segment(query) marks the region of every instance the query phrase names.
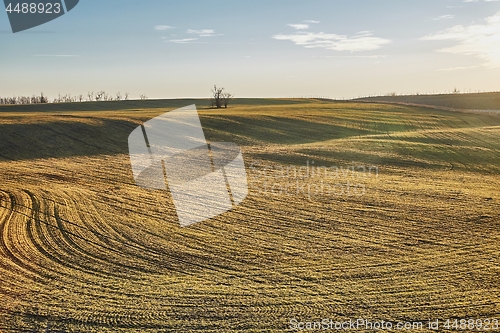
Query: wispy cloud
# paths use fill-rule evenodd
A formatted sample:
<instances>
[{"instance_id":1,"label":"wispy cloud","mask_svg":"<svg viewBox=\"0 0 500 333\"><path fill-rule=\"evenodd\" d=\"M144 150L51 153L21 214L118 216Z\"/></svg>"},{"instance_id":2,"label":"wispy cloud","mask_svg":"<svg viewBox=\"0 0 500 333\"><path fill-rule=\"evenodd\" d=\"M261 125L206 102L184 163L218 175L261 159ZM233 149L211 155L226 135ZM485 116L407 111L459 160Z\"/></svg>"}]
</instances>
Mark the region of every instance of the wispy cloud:
<instances>
[{"instance_id":1,"label":"wispy cloud","mask_svg":"<svg viewBox=\"0 0 500 333\"><path fill-rule=\"evenodd\" d=\"M309 25L307 24L288 24L288 26L293 28L297 30L305 30L309 29Z\"/></svg>"},{"instance_id":2,"label":"wispy cloud","mask_svg":"<svg viewBox=\"0 0 500 333\"><path fill-rule=\"evenodd\" d=\"M312 56L315 58L347 58L366 59L372 59L387 58L387 55L368 55L364 56L360 55L325 55L323 56Z\"/></svg>"},{"instance_id":3,"label":"wispy cloud","mask_svg":"<svg viewBox=\"0 0 500 333\"><path fill-rule=\"evenodd\" d=\"M62 54L39 54L37 55L32 55L35 57L80 57L80 55L76 55Z\"/></svg>"},{"instance_id":4,"label":"wispy cloud","mask_svg":"<svg viewBox=\"0 0 500 333\"><path fill-rule=\"evenodd\" d=\"M363 30L365 31L359 31L356 35L356 37L371 36L373 35L373 31Z\"/></svg>"},{"instance_id":5,"label":"wispy cloud","mask_svg":"<svg viewBox=\"0 0 500 333\"><path fill-rule=\"evenodd\" d=\"M452 19L456 16L452 15L444 15L437 17L433 18L433 20L445 20Z\"/></svg>"},{"instance_id":6,"label":"wispy cloud","mask_svg":"<svg viewBox=\"0 0 500 333\"><path fill-rule=\"evenodd\" d=\"M211 29L204 29L200 30L188 29L187 32L189 34L195 34L199 36L200 37L211 37L220 35L221 34L216 34L215 30Z\"/></svg>"},{"instance_id":7,"label":"wispy cloud","mask_svg":"<svg viewBox=\"0 0 500 333\"><path fill-rule=\"evenodd\" d=\"M319 24L320 22L321 21L311 20L305 20L302 22L310 24Z\"/></svg>"},{"instance_id":8,"label":"wispy cloud","mask_svg":"<svg viewBox=\"0 0 500 333\"><path fill-rule=\"evenodd\" d=\"M163 31L171 29L173 29L173 27L172 26L164 25L157 25L156 27L155 25L155 30Z\"/></svg>"},{"instance_id":9,"label":"wispy cloud","mask_svg":"<svg viewBox=\"0 0 500 333\"><path fill-rule=\"evenodd\" d=\"M371 31L364 31L360 32L354 36L350 37L343 35L325 33L321 32L317 33L300 31L293 34L278 34L273 36L272 39L290 41L300 46L307 48L321 48L338 51L348 51L353 52L375 50L380 48L384 45L391 43L391 40L375 37Z\"/></svg>"},{"instance_id":10,"label":"wispy cloud","mask_svg":"<svg viewBox=\"0 0 500 333\"><path fill-rule=\"evenodd\" d=\"M179 44L187 44L191 43L204 44L209 44L206 42L201 41L207 37L222 36L222 34L217 34L214 29L203 29L199 30L191 29L186 29L184 36L181 35L171 34L170 37L163 37L161 38L167 42ZM170 38L175 37L172 39Z\"/></svg>"},{"instance_id":11,"label":"wispy cloud","mask_svg":"<svg viewBox=\"0 0 500 333\"><path fill-rule=\"evenodd\" d=\"M198 40L198 38L185 38L183 39L173 39L168 41L170 42L180 44L184 44L194 42Z\"/></svg>"},{"instance_id":12,"label":"wispy cloud","mask_svg":"<svg viewBox=\"0 0 500 333\"><path fill-rule=\"evenodd\" d=\"M420 38L424 41L455 41L459 43L456 45L439 49L437 51L442 52L475 56L483 60L483 65L489 67L500 67L500 11L499 13L485 19L485 24L481 25L473 25L467 26L457 25L439 32Z\"/></svg>"}]
</instances>

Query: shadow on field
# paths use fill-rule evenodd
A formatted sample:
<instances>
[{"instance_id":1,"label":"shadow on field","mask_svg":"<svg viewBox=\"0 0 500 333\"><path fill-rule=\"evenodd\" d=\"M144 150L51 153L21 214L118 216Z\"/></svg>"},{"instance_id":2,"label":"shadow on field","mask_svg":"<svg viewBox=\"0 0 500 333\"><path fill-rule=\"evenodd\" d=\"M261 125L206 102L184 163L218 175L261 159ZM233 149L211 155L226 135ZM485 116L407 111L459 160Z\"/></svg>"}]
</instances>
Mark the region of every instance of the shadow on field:
<instances>
[{"instance_id":1,"label":"shadow on field","mask_svg":"<svg viewBox=\"0 0 500 333\"><path fill-rule=\"evenodd\" d=\"M206 116L202 118L202 122L206 135L214 141L229 142L233 142L243 145L268 144L303 144L364 135L382 133L358 128L347 127L295 118L270 116L251 117L231 116Z\"/></svg>"},{"instance_id":2,"label":"shadow on field","mask_svg":"<svg viewBox=\"0 0 500 333\"><path fill-rule=\"evenodd\" d=\"M333 152L318 150L311 150L300 150L281 155L277 154L258 154L254 155L255 158L273 163L277 163L285 166L306 167L339 167L360 166L373 167L410 167L438 169L443 169L443 164L436 162L428 162L428 163L411 160L410 158L398 157L384 157L380 156L374 152Z\"/></svg>"},{"instance_id":3,"label":"shadow on field","mask_svg":"<svg viewBox=\"0 0 500 333\"><path fill-rule=\"evenodd\" d=\"M29 124L0 124L0 160L24 160L48 158L64 158L76 156L87 156L123 154L128 154L128 136L138 126L138 122L105 118L91 118L91 122L86 122L85 117L75 121L67 117L48 122L44 122ZM234 116L206 115L201 117L201 121L206 137L209 141L226 142L232 142L239 145L296 144L315 142L368 134L372 132L366 130L349 128L331 124L327 124L299 119L269 116L255 118ZM148 120L140 117L136 119Z\"/></svg>"},{"instance_id":4,"label":"shadow on field","mask_svg":"<svg viewBox=\"0 0 500 333\"><path fill-rule=\"evenodd\" d=\"M25 160L47 158L64 158L78 156L92 156L104 154L110 155L128 153L128 136L138 124L122 120L98 119L99 124L91 124L80 122L46 122L38 124L0 124L0 160Z\"/></svg>"}]
</instances>

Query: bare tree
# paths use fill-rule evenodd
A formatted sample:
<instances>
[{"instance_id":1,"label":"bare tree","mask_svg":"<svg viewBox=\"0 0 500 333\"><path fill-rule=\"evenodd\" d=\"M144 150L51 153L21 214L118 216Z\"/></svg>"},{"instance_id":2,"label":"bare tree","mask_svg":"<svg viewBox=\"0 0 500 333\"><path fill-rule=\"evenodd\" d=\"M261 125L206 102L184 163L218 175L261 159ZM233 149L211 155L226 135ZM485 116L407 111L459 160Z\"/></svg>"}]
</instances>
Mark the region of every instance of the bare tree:
<instances>
[{"instance_id":1,"label":"bare tree","mask_svg":"<svg viewBox=\"0 0 500 333\"><path fill-rule=\"evenodd\" d=\"M222 106L221 96L224 90L224 88L218 88L215 84L212 90L212 105L216 107L217 108L221 108Z\"/></svg>"},{"instance_id":2,"label":"bare tree","mask_svg":"<svg viewBox=\"0 0 500 333\"><path fill-rule=\"evenodd\" d=\"M223 103L225 108L227 108L229 103L234 97L234 95L230 93L226 92L223 92L222 97Z\"/></svg>"},{"instance_id":3,"label":"bare tree","mask_svg":"<svg viewBox=\"0 0 500 333\"><path fill-rule=\"evenodd\" d=\"M104 91L100 91L95 94L95 101L103 101L105 97L106 93Z\"/></svg>"},{"instance_id":4,"label":"bare tree","mask_svg":"<svg viewBox=\"0 0 500 333\"><path fill-rule=\"evenodd\" d=\"M212 107L221 108L222 108L223 105L226 109L228 106L229 102L233 99L234 95L228 92L222 87L220 88L215 85L214 86L211 92L212 92L211 105Z\"/></svg>"},{"instance_id":5,"label":"bare tree","mask_svg":"<svg viewBox=\"0 0 500 333\"><path fill-rule=\"evenodd\" d=\"M73 99L71 95L72 94L67 94L62 97L62 101L65 103L71 103L76 101L76 99Z\"/></svg>"},{"instance_id":6,"label":"bare tree","mask_svg":"<svg viewBox=\"0 0 500 333\"><path fill-rule=\"evenodd\" d=\"M223 97L222 97L224 92L224 88L218 88L215 84L212 90L212 106L218 108L222 108L222 101Z\"/></svg>"},{"instance_id":7,"label":"bare tree","mask_svg":"<svg viewBox=\"0 0 500 333\"><path fill-rule=\"evenodd\" d=\"M129 98L129 94L130 93L126 92L124 94L124 100L128 100Z\"/></svg>"},{"instance_id":8,"label":"bare tree","mask_svg":"<svg viewBox=\"0 0 500 333\"><path fill-rule=\"evenodd\" d=\"M141 94L140 97L141 100L145 100L149 98L144 94Z\"/></svg>"}]
</instances>

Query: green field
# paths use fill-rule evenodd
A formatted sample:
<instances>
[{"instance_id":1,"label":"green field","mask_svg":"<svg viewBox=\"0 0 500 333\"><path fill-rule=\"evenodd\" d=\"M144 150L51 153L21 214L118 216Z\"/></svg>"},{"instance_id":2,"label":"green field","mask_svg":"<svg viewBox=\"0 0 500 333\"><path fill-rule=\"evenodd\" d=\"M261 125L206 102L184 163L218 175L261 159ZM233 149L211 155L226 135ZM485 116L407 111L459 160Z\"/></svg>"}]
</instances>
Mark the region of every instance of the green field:
<instances>
[{"instance_id":1,"label":"green field","mask_svg":"<svg viewBox=\"0 0 500 333\"><path fill-rule=\"evenodd\" d=\"M287 332L292 319L305 321L358 319L425 322L431 319L500 318L500 116L384 104L311 100L238 100L228 109L208 109L206 100L171 100L0 107L0 332ZM179 227L171 196L167 191L152 191L135 186L128 155L127 138L136 126L169 110L196 103L207 140L240 144L247 168L250 193L240 206L222 215L187 228Z\"/></svg>"}]
</instances>

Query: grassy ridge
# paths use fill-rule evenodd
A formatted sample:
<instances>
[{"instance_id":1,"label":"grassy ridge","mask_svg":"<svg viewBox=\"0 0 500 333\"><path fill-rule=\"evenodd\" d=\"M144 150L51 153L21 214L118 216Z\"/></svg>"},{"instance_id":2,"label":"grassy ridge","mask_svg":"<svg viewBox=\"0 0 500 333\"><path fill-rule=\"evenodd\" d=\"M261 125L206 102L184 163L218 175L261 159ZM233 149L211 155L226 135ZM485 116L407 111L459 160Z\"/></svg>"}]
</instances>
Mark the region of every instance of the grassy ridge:
<instances>
[{"instance_id":1,"label":"grassy ridge","mask_svg":"<svg viewBox=\"0 0 500 333\"><path fill-rule=\"evenodd\" d=\"M117 101L95 102L67 103L29 104L31 105L0 105L0 113L9 112L19 113L22 112L77 112L102 111L137 110L167 108L178 108L193 104L195 104L200 108L210 108L210 99L160 99L156 100L152 100L141 100ZM236 105L281 105L310 103L314 100L300 99L267 99L237 98L231 101L231 106Z\"/></svg>"},{"instance_id":2,"label":"grassy ridge","mask_svg":"<svg viewBox=\"0 0 500 333\"><path fill-rule=\"evenodd\" d=\"M207 140L237 142L243 149L251 193L243 203L232 211L189 228L179 228L171 196L167 191L150 191L134 186L126 144L129 133L142 122L181 105L127 109L104 112L100 106L88 111L5 112L0 114L0 291L0 332L59 330L63 332L231 332L286 332L292 317L301 320L364 318L385 321L499 317L500 311L498 296L500 224L500 116L460 113L416 107L358 103L337 103L314 100L277 100L272 103L265 101L241 101L228 110L199 109ZM379 175L356 172L322 174L317 168L315 174L294 176L292 171L313 164L318 167L378 166ZM347 184L364 186L362 195L346 193Z\"/></svg>"},{"instance_id":3,"label":"grassy ridge","mask_svg":"<svg viewBox=\"0 0 500 333\"><path fill-rule=\"evenodd\" d=\"M424 95L392 96L387 96L373 97L357 99L359 101L375 102L400 103L420 105L424 105L454 109L483 110L500 110L500 92L493 92L489 93L457 94Z\"/></svg>"}]
</instances>

